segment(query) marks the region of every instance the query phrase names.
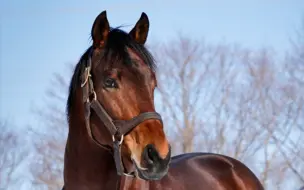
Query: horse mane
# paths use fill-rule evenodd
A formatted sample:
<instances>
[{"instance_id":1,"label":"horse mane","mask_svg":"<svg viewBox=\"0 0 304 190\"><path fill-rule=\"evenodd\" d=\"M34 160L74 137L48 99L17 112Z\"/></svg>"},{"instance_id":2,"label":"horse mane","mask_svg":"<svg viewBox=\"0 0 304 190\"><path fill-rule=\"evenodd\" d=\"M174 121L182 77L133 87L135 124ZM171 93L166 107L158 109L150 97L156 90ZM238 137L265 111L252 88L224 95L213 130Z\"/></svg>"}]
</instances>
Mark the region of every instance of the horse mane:
<instances>
[{"instance_id":1,"label":"horse mane","mask_svg":"<svg viewBox=\"0 0 304 190\"><path fill-rule=\"evenodd\" d=\"M154 59L150 52L146 49L144 45L139 44L131 38L129 34L122 30L118 28L111 28L110 32L109 32L107 41L103 50L104 52L103 56L106 58L108 63L112 63L113 61L117 61L117 58L123 61L124 64L130 66L132 62L126 49L129 48L135 52L143 61L147 66L153 70L155 70L156 67ZM76 96L76 89L80 86L81 82L81 76L85 69L86 63L89 59L90 53L93 47L91 45L84 53L80 58L79 62L76 64L72 78L69 87L69 93L67 101L66 109L68 120L71 113L73 103Z\"/></svg>"}]
</instances>

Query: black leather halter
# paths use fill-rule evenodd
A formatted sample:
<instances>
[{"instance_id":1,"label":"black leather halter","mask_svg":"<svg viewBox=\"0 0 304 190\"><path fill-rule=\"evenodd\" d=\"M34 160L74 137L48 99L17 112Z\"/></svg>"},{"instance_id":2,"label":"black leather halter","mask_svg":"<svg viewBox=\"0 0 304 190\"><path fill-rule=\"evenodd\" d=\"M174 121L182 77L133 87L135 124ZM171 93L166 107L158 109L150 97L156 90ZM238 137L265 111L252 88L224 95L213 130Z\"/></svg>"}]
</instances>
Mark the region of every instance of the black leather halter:
<instances>
[{"instance_id":1,"label":"black leather halter","mask_svg":"<svg viewBox=\"0 0 304 190\"><path fill-rule=\"evenodd\" d=\"M99 118L104 124L112 136L113 144L113 150L114 154L113 154L117 171L118 176L124 175L129 176L135 176L134 172L130 173L124 173L125 169L122 163L121 154L121 145L123 141L125 135L133 129L138 125L146 120L151 119L156 119L162 122L161 116L156 112L148 112L142 113L133 118L129 120L113 120L97 99L96 91L95 93L94 89L91 74L91 66L92 68L91 56L92 54L90 53L88 61L86 63L86 67L84 72L82 75L82 82L81 86L82 90L83 102L85 105L85 122L88 134L91 139L99 146L106 149L111 149L107 145L103 145L96 140L92 132L90 121L91 109L93 109Z\"/></svg>"}]
</instances>

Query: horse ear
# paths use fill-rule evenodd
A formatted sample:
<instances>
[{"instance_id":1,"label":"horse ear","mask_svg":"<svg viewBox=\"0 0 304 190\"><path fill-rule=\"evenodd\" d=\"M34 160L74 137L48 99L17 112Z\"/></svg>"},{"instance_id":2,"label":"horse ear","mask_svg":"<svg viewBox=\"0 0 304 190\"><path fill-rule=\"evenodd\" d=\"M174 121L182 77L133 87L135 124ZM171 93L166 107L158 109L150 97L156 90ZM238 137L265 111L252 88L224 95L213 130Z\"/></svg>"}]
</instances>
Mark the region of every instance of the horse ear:
<instances>
[{"instance_id":1,"label":"horse ear","mask_svg":"<svg viewBox=\"0 0 304 190\"><path fill-rule=\"evenodd\" d=\"M149 27L149 20L147 15L143 12L141 15L140 19L139 19L134 27L129 33L129 34L134 40L140 44L144 44L146 41L148 35Z\"/></svg>"},{"instance_id":2,"label":"horse ear","mask_svg":"<svg viewBox=\"0 0 304 190\"><path fill-rule=\"evenodd\" d=\"M93 45L95 48L102 47L103 47L107 39L110 29L109 23L107 19L107 16L106 11L103 11L97 16L94 22L92 27L91 34L93 41Z\"/></svg>"}]
</instances>

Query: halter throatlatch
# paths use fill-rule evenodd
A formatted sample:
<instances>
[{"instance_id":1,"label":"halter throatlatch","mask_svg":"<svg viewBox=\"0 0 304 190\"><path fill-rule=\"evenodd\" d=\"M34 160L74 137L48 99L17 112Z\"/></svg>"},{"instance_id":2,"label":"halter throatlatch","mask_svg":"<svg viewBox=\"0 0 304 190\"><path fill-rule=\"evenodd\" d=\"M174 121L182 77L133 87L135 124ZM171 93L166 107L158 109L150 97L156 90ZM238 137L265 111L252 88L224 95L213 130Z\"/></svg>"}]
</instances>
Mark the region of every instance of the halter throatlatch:
<instances>
[{"instance_id":1,"label":"halter throatlatch","mask_svg":"<svg viewBox=\"0 0 304 190\"><path fill-rule=\"evenodd\" d=\"M125 173L125 169L122 162L121 153L121 145L124 139L124 135L125 135L138 125L146 120L151 119L156 119L162 122L161 116L156 112L148 112L142 113L135 117L129 120L113 120L97 99L96 91L95 93L94 89L91 74L91 69L92 65L91 60L91 53L89 56L89 60L87 61L85 70L82 76L82 82L81 86L82 90L83 102L85 105L85 122L88 134L91 139L95 143L99 146L108 150L112 150L106 145L104 145L98 142L93 135L90 123L91 109L93 109L99 118L101 120L112 136L113 144L113 154L118 175L135 176L134 172L130 173Z\"/></svg>"}]
</instances>

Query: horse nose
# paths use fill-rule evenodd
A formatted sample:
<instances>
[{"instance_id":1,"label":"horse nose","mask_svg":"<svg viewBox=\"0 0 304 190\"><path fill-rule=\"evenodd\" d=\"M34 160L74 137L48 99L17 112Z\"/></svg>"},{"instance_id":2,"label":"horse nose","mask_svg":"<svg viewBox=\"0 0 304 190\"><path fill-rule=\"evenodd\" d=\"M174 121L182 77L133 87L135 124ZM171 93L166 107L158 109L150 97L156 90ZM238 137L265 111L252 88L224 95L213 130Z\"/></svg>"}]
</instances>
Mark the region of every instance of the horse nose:
<instances>
[{"instance_id":1,"label":"horse nose","mask_svg":"<svg viewBox=\"0 0 304 190\"><path fill-rule=\"evenodd\" d=\"M144 148L143 155L143 160L145 161L145 165L147 165L147 168L151 171L157 172L162 170L166 168L170 160L170 156L171 151L169 151L167 156L163 160L159 154L159 153L153 144L149 144Z\"/></svg>"}]
</instances>

